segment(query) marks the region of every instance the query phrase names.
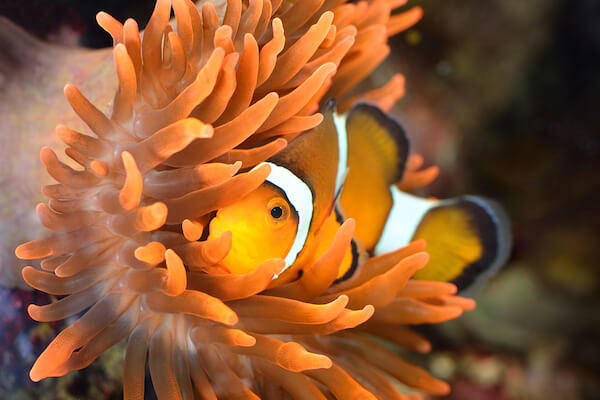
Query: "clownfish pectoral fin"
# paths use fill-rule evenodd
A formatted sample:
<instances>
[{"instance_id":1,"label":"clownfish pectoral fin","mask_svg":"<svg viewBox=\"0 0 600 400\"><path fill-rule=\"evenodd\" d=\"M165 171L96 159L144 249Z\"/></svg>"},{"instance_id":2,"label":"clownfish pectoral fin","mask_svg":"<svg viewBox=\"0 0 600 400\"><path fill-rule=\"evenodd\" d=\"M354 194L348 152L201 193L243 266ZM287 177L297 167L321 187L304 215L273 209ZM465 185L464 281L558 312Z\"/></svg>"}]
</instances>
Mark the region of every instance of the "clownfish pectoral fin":
<instances>
[{"instance_id":1,"label":"clownfish pectoral fin","mask_svg":"<svg viewBox=\"0 0 600 400\"><path fill-rule=\"evenodd\" d=\"M364 103L358 103L344 116L338 116L335 121L339 131L345 129L347 136L347 164L348 170L339 202L339 211L347 218L355 218L357 225L355 234L368 251L372 250L380 237L393 203L390 187L401 179L409 150L409 144L404 130L398 122L388 116L377 107Z\"/></svg>"},{"instance_id":2,"label":"clownfish pectoral fin","mask_svg":"<svg viewBox=\"0 0 600 400\"><path fill-rule=\"evenodd\" d=\"M333 285L345 281L353 276L368 257L368 255L363 249L360 243L349 235L343 241L346 246L343 256L337 265L338 269ZM342 216L336 213L332 213L325 221L318 234L317 243L313 256L316 261L327 253L334 249L338 240L337 246L340 245L338 236L341 231L340 229L344 222ZM327 260L327 265L336 265L331 258Z\"/></svg>"},{"instance_id":3,"label":"clownfish pectoral fin","mask_svg":"<svg viewBox=\"0 0 600 400\"><path fill-rule=\"evenodd\" d=\"M414 240L423 239L427 242L426 251L431 255L427 266L415 274L416 279L452 282L462 291L477 282L483 282L497 271L507 260L511 246L511 237L508 219L500 206L493 201L475 196L463 196L458 198L440 201L422 199L402 192L393 186L394 205L388 222L380 240L375 249L377 255L403 246Z\"/></svg>"}]
</instances>

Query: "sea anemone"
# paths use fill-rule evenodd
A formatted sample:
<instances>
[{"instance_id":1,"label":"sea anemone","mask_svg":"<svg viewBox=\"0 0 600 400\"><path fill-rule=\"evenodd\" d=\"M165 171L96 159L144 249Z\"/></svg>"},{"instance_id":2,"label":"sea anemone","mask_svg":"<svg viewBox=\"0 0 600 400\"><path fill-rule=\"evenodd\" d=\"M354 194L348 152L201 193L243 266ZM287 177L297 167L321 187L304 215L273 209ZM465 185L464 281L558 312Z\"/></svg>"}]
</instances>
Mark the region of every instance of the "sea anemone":
<instances>
[{"instance_id":1,"label":"sea anemone","mask_svg":"<svg viewBox=\"0 0 600 400\"><path fill-rule=\"evenodd\" d=\"M54 321L86 312L57 336L41 354L29 374L36 381L86 367L111 346L128 337L125 361L124 398L143 399L146 358L155 391L160 399L195 398L404 399L395 382L433 394L447 394L448 385L403 360L374 338L373 334L421 352L429 351L429 342L401 325L442 322L474 307L473 301L455 296L456 288L453 284L410 280L411 276L428 262L423 240L397 251L367 260L355 277L332 286L354 230L354 221L345 221L323 255L310 262L298 280L272 280L283 267L283 260L269 260L247 275L229 274L218 266L231 247L231 234L207 240L205 229L211 213L242 198L263 183L270 171L267 165L254 167L284 148L289 140L321 123L318 107L324 98L337 97L342 109L360 97L388 109L403 92L403 78L396 76L383 88L358 96L347 93L382 61L388 53L387 37L415 23L422 13L418 7L390 17L391 10L404 4L404 0L377 0L346 4L338 0L232 0L219 4L204 2L198 7L189 0L159 0L141 40L136 22L131 19L122 24L103 12L98 14L98 22L114 39L113 56L119 83L109 117L94 106L74 85L65 86L64 93L71 106L95 136L85 135L60 124L55 132L67 146L66 154L83 168L75 170L59 160L52 150L44 147L39 155L49 174L59 183L42 187L49 201L35 209L42 224L57 234L20 245L15 254L21 259L42 259L42 270L25 266L22 277L33 288L64 297L52 304L28 307L31 317L38 321ZM413 155L401 187L408 190L429 182L438 171L434 167L418 172L422 160ZM177 23L174 30L169 21L172 6Z\"/></svg>"}]
</instances>

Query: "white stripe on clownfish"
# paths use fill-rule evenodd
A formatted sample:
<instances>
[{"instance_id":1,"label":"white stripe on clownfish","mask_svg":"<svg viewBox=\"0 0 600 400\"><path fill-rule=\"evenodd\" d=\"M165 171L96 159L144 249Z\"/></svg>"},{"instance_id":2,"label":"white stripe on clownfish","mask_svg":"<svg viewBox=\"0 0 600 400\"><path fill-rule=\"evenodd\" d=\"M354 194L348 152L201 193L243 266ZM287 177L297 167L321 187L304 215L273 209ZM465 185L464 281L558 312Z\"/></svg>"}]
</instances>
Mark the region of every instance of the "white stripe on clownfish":
<instances>
[{"instance_id":1,"label":"white stripe on clownfish","mask_svg":"<svg viewBox=\"0 0 600 400\"><path fill-rule=\"evenodd\" d=\"M337 134L338 140L338 163L335 186L335 198L337 198L341 192L347 173L348 168L347 164L348 154L348 141L346 127L346 122L347 114L338 114L334 111L333 115L333 119Z\"/></svg>"},{"instance_id":2,"label":"white stripe on clownfish","mask_svg":"<svg viewBox=\"0 0 600 400\"><path fill-rule=\"evenodd\" d=\"M285 258L285 268L272 278L275 279L295 262L298 255L302 250L305 244L308 234L312 219L313 211L313 196L311 191L307 184L286 168L275 164L271 162L264 162L258 165L270 165L271 171L266 180L281 189L285 194L290 204L296 211L298 215L298 225L296 235L293 244Z\"/></svg>"},{"instance_id":3,"label":"white stripe on clownfish","mask_svg":"<svg viewBox=\"0 0 600 400\"><path fill-rule=\"evenodd\" d=\"M397 249L407 245L411 242L414 234L420 222L427 211L435 206L435 202L419 198L403 192L398 189L395 185L391 185L390 189L392 196L393 204L381 235L374 249L374 254L379 255L397 250Z\"/></svg>"}]
</instances>

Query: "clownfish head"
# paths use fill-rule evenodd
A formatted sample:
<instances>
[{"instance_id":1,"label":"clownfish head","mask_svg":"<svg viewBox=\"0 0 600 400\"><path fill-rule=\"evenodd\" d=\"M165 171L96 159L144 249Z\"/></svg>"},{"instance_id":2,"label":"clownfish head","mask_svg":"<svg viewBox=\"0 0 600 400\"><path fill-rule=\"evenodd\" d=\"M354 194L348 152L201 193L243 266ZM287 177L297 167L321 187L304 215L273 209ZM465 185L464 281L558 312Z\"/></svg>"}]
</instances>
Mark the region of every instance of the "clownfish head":
<instances>
[{"instance_id":1,"label":"clownfish head","mask_svg":"<svg viewBox=\"0 0 600 400\"><path fill-rule=\"evenodd\" d=\"M260 264L269 259L280 258L285 261L285 268L278 275L285 271L291 276L292 266L300 264L304 254L308 254L312 244L314 235L332 212L336 194L339 190L338 134L335 123L334 104L330 101L323 112L324 118L321 124L296 138L291 144L278 154L264 163L270 165L271 171L265 182L256 190L236 203L217 211L216 215L210 223L209 238L216 238L226 231L232 231L232 246L230 252L219 264L232 273L247 273L256 269Z\"/></svg>"},{"instance_id":2,"label":"clownfish head","mask_svg":"<svg viewBox=\"0 0 600 400\"><path fill-rule=\"evenodd\" d=\"M264 261L274 258L285 259L286 268L292 265L305 245L312 217L312 194L307 185L283 167L268 163L271 167L271 174L259 188L231 206L220 209L210 224L210 237L217 237L227 230L232 232L232 247L227 256L221 261L221 265L233 273L244 273L251 272Z\"/></svg>"}]
</instances>

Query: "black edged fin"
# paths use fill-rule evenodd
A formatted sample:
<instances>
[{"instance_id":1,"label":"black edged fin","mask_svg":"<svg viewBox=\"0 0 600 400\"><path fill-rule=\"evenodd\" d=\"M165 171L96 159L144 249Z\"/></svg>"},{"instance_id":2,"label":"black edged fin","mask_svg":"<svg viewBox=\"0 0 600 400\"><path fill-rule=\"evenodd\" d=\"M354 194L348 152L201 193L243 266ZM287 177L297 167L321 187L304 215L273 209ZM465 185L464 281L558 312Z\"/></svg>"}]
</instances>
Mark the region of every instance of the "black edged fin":
<instances>
[{"instance_id":1,"label":"black edged fin","mask_svg":"<svg viewBox=\"0 0 600 400\"><path fill-rule=\"evenodd\" d=\"M405 131L401 124L378 107L367 103L357 103L347 112L346 126L348 138L348 144L349 160L348 167L352 168L350 158L356 161L360 157L364 158L374 154L379 155L376 160L387 179L388 184L391 185L401 180L409 152L409 142ZM357 144L353 147L353 141ZM351 157L353 154L360 155Z\"/></svg>"},{"instance_id":2,"label":"black edged fin","mask_svg":"<svg viewBox=\"0 0 600 400\"><path fill-rule=\"evenodd\" d=\"M442 201L427 211L416 228L412 240L425 239L427 243L426 251L431 255L427 266L415 274L414 278L426 280L447 281L454 283L462 293L465 289L471 289L487 280L506 262L510 253L512 242L509 221L502 207L494 201L476 196L463 196L458 198Z\"/></svg>"},{"instance_id":3,"label":"black edged fin","mask_svg":"<svg viewBox=\"0 0 600 400\"><path fill-rule=\"evenodd\" d=\"M404 130L399 123L387 115L377 107L366 103L358 103L345 116L345 126L347 134L347 160L348 172L338 206L347 218L354 218L357 224L356 236L364 245L367 251L372 251L382 233L394 201L389 187L401 179L409 151L409 143Z\"/></svg>"},{"instance_id":4,"label":"black edged fin","mask_svg":"<svg viewBox=\"0 0 600 400\"><path fill-rule=\"evenodd\" d=\"M352 277L356 272L360 264L362 259L360 249L359 251L359 246L356 240L352 239L350 248L351 256L351 262L349 267L344 274L344 275L336 279L333 283L333 285L337 284L346 280Z\"/></svg>"},{"instance_id":5,"label":"black edged fin","mask_svg":"<svg viewBox=\"0 0 600 400\"><path fill-rule=\"evenodd\" d=\"M349 251L349 261L345 262L349 265L343 265L342 267L345 271L342 276L338 277L333 283L334 285L347 280L354 276L358 269L369 257L368 253L364 250L362 245L357 239L353 238L350 245ZM344 222L345 218L337 208L335 211L335 217L338 224L340 225Z\"/></svg>"}]
</instances>

